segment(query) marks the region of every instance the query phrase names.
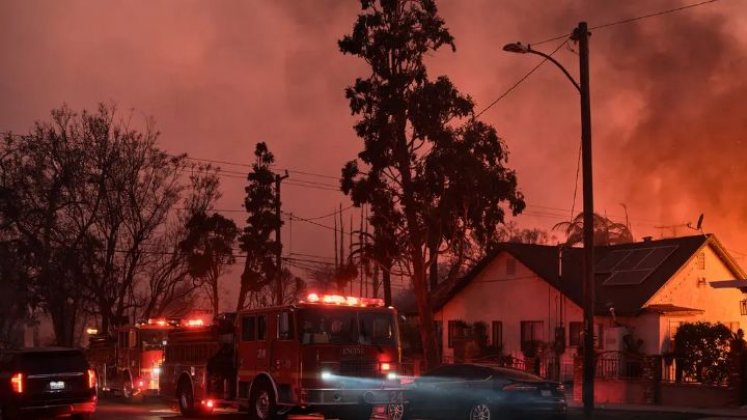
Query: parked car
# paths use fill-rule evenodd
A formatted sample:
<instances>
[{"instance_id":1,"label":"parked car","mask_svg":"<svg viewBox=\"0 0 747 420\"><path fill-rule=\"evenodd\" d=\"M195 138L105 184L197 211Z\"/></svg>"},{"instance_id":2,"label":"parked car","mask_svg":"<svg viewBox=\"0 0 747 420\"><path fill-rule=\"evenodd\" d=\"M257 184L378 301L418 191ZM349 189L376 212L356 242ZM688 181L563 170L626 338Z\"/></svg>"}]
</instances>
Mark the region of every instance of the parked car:
<instances>
[{"instance_id":1,"label":"parked car","mask_svg":"<svg viewBox=\"0 0 747 420\"><path fill-rule=\"evenodd\" d=\"M97 403L96 378L94 371L90 369L83 351L75 349L61 348L33 348L4 353L0 358L0 420L41 416L71 416L75 419L88 419L95 411Z\"/></svg>"},{"instance_id":2,"label":"parked car","mask_svg":"<svg viewBox=\"0 0 747 420\"><path fill-rule=\"evenodd\" d=\"M567 407L563 385L519 370L487 365L473 364L453 364L441 366L414 380L405 392L407 402L405 418L429 419L436 418L454 419L487 420L510 417L532 419L544 416L556 419L565 419Z\"/></svg>"}]
</instances>

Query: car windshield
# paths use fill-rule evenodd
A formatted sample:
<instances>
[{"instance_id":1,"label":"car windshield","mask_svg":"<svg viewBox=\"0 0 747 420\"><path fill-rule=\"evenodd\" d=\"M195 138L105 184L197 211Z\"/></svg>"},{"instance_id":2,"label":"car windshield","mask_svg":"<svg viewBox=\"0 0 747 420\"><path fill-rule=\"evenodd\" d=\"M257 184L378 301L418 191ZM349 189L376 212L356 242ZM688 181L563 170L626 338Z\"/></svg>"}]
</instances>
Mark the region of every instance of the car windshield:
<instances>
[{"instance_id":1,"label":"car windshield","mask_svg":"<svg viewBox=\"0 0 747 420\"><path fill-rule=\"evenodd\" d=\"M307 309L300 311L299 318L300 332L299 336L303 344L362 344L382 346L396 345L396 331L392 312L366 311L347 309L323 309Z\"/></svg>"},{"instance_id":2,"label":"car windshield","mask_svg":"<svg viewBox=\"0 0 747 420\"><path fill-rule=\"evenodd\" d=\"M141 329L140 334L143 351L162 350L163 348L163 343L167 336L167 331L161 330L155 330Z\"/></svg>"},{"instance_id":3,"label":"car windshield","mask_svg":"<svg viewBox=\"0 0 747 420\"><path fill-rule=\"evenodd\" d=\"M29 374L47 374L56 373L85 372L89 366L83 353L79 351L44 351L42 352L35 352L19 353L16 360L17 368Z\"/></svg>"}]
</instances>

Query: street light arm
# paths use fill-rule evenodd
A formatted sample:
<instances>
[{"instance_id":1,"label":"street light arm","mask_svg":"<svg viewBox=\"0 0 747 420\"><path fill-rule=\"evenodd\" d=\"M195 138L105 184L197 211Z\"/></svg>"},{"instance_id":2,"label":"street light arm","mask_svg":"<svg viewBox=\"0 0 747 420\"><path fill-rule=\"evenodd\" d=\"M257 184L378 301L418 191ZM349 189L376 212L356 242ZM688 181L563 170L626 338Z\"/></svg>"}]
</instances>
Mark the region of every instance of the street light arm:
<instances>
[{"instance_id":1,"label":"street light arm","mask_svg":"<svg viewBox=\"0 0 747 420\"><path fill-rule=\"evenodd\" d=\"M581 88L579 84L563 66L556 60L551 56L542 52L531 49L531 47L527 47L525 51L527 53L538 55L553 63L557 67L563 72L568 79L580 93L581 92Z\"/></svg>"},{"instance_id":2,"label":"street light arm","mask_svg":"<svg viewBox=\"0 0 747 420\"><path fill-rule=\"evenodd\" d=\"M551 56L545 53L538 51L532 49L530 45L525 45L519 42L511 43L507 44L503 47L503 51L520 54L525 54L529 53L533 54L538 55L551 62L558 68L563 72L568 79L576 88L579 93L581 93L581 86L560 63Z\"/></svg>"}]
</instances>

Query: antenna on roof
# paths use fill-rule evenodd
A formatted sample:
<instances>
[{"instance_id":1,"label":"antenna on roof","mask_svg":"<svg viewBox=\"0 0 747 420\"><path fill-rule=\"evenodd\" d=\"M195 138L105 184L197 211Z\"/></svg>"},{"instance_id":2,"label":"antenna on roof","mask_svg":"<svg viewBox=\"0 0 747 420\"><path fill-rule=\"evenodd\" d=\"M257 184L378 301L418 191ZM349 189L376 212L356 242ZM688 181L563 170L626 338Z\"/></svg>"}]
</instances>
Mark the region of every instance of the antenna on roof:
<instances>
[{"instance_id":1,"label":"antenna on roof","mask_svg":"<svg viewBox=\"0 0 747 420\"><path fill-rule=\"evenodd\" d=\"M698 231L705 236L706 236L704 232L703 231L702 227L704 216L702 212L699 216L695 227L693 227L691 223L687 223L687 227L694 230Z\"/></svg>"}]
</instances>

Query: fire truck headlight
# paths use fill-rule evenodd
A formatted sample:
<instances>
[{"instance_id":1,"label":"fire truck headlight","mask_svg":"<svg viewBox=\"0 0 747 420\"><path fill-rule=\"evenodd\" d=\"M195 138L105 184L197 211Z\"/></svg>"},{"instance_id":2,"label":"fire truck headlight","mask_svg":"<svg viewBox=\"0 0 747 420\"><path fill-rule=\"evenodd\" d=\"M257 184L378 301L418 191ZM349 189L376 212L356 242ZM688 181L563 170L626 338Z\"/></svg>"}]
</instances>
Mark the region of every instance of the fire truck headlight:
<instances>
[{"instance_id":1,"label":"fire truck headlight","mask_svg":"<svg viewBox=\"0 0 747 420\"><path fill-rule=\"evenodd\" d=\"M331 380L333 378L333 374L331 372L327 371L322 371L321 374L321 379L325 381Z\"/></svg>"},{"instance_id":2,"label":"fire truck headlight","mask_svg":"<svg viewBox=\"0 0 747 420\"><path fill-rule=\"evenodd\" d=\"M387 380L395 380L399 377L398 376L396 372L388 372L386 378L387 376Z\"/></svg>"}]
</instances>

